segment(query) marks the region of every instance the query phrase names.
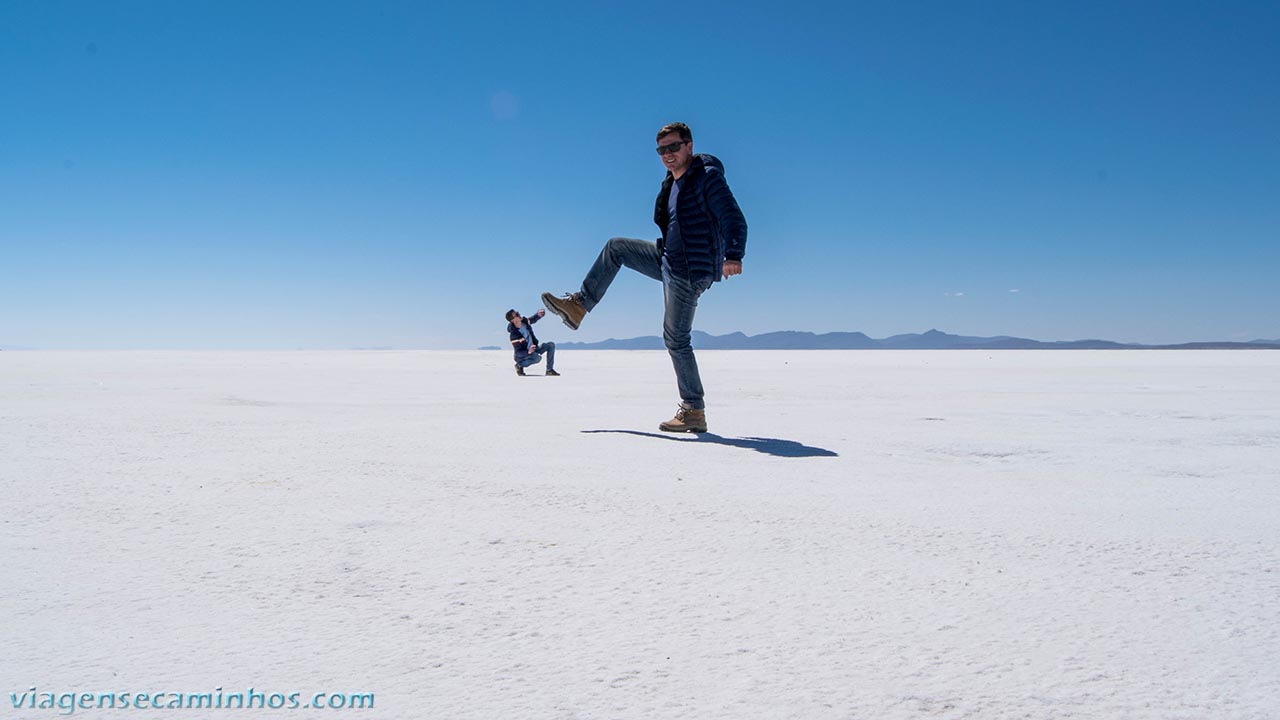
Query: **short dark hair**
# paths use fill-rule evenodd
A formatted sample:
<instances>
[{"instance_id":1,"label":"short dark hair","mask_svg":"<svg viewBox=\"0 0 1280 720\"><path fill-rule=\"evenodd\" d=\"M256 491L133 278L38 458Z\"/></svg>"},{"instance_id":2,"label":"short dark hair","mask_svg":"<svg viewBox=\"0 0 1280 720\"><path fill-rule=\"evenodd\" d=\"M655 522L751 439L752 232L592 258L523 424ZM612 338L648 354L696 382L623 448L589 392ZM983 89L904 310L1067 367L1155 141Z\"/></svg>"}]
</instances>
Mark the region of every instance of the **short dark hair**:
<instances>
[{"instance_id":1,"label":"short dark hair","mask_svg":"<svg viewBox=\"0 0 1280 720\"><path fill-rule=\"evenodd\" d=\"M519 314L515 309L511 309L506 312L505 317L506 321L510 321Z\"/></svg>"},{"instance_id":2,"label":"short dark hair","mask_svg":"<svg viewBox=\"0 0 1280 720\"><path fill-rule=\"evenodd\" d=\"M657 133L657 139L661 139L665 135L673 133L678 133L681 139L686 142L692 142L692 133L690 128L685 124L681 122L675 122L663 126Z\"/></svg>"}]
</instances>

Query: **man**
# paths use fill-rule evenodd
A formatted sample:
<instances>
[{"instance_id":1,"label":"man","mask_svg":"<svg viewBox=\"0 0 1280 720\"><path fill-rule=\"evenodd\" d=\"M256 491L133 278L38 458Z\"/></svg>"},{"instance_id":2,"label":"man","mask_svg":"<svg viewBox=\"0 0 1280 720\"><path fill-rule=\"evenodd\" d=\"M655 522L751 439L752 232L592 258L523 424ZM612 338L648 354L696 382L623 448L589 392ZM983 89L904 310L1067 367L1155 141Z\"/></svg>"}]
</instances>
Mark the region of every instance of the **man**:
<instances>
[{"instance_id":1,"label":"man","mask_svg":"<svg viewBox=\"0 0 1280 720\"><path fill-rule=\"evenodd\" d=\"M700 295L716 281L741 274L748 224L726 182L722 163L712 155L694 154L690 127L682 123L671 123L657 131L657 151L667 171L655 204L654 219L663 236L655 243L636 239L610 238L583 281L580 291L560 297L545 293L541 296L547 307L574 330L602 298L621 267L628 267L664 284L663 338L674 366L681 402L674 418L659 424L660 430L671 432L707 432L704 393L691 343L692 322Z\"/></svg>"},{"instance_id":2,"label":"man","mask_svg":"<svg viewBox=\"0 0 1280 720\"><path fill-rule=\"evenodd\" d=\"M526 376L525 368L540 362L544 353L547 357L547 368L545 376L559 376L560 374L553 369L555 350L554 342L539 344L531 325L545 316L545 310L540 309L534 316L526 318L514 309L509 309L505 316L509 324L507 328L513 346L516 372L517 376Z\"/></svg>"}]
</instances>

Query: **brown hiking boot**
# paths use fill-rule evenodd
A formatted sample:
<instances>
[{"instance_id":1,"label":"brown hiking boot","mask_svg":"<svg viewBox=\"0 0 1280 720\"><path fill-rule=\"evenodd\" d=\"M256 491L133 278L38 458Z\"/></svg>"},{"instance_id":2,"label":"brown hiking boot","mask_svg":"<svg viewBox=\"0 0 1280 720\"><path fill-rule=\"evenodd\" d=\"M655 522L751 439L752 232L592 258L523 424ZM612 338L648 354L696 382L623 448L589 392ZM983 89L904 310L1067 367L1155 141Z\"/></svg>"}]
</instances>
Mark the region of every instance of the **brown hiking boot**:
<instances>
[{"instance_id":1,"label":"brown hiking boot","mask_svg":"<svg viewBox=\"0 0 1280 720\"><path fill-rule=\"evenodd\" d=\"M560 376L560 373L552 369L547 369L545 373L546 376Z\"/></svg>"},{"instance_id":2,"label":"brown hiking boot","mask_svg":"<svg viewBox=\"0 0 1280 720\"><path fill-rule=\"evenodd\" d=\"M705 415L705 410L689 408L682 403L673 419L660 423L659 429L668 432L687 432L698 433L707 432L707 427Z\"/></svg>"},{"instance_id":3,"label":"brown hiking boot","mask_svg":"<svg viewBox=\"0 0 1280 720\"><path fill-rule=\"evenodd\" d=\"M516 375L520 376L525 376L526 374L523 367L517 363L515 366Z\"/></svg>"},{"instance_id":4,"label":"brown hiking boot","mask_svg":"<svg viewBox=\"0 0 1280 720\"><path fill-rule=\"evenodd\" d=\"M562 297L557 297L548 292L543 292L541 298L547 309L560 317L566 326L573 330L577 330L581 322L587 313L581 302L581 293L569 293Z\"/></svg>"}]
</instances>

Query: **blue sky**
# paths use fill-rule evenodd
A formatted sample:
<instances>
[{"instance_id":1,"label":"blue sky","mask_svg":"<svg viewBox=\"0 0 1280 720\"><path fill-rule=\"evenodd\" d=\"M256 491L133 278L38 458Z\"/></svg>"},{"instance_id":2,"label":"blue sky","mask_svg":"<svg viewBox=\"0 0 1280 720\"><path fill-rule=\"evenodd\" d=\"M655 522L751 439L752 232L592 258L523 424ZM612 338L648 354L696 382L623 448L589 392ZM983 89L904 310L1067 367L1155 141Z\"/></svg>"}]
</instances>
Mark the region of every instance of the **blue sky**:
<instances>
[{"instance_id":1,"label":"blue sky","mask_svg":"<svg viewBox=\"0 0 1280 720\"><path fill-rule=\"evenodd\" d=\"M465 3L55 2L0 3L0 348L464 348L505 343L502 314L510 306L533 311L543 290L572 290L610 236L653 238L652 203L664 171L653 151L655 129L677 119L693 126L696 151L718 155L751 227L744 276L716 285L702 300L695 327L709 332L862 331L876 337L935 328L963 334L1159 342L1280 338L1280 6L1275 3L687 3ZM660 285L625 272L579 332L542 324L544 339L591 340L661 333Z\"/></svg>"}]
</instances>

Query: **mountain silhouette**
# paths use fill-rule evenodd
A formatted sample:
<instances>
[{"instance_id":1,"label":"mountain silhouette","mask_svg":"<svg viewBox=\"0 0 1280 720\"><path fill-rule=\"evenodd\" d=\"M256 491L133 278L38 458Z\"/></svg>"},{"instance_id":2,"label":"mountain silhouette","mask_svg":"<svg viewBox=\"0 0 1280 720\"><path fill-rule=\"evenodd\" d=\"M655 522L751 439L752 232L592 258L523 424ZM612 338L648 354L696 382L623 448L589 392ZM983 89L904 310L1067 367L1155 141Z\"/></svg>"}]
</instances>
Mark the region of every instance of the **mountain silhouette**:
<instances>
[{"instance_id":1,"label":"mountain silhouette","mask_svg":"<svg viewBox=\"0 0 1280 720\"><path fill-rule=\"evenodd\" d=\"M1127 343L1098 339L1063 341L1045 341L1009 336L978 337L954 335L935 329L922 333L902 334L876 340L860 332L834 332L819 334L801 331L780 331L751 336L738 332L718 336L695 330L692 334L692 344L696 349L713 350L817 350L823 349L942 350L962 349L987 350L1047 349L1280 349L1280 340L1256 340L1248 342L1227 342L1213 341L1158 345ZM596 342L557 342L558 347L569 349L606 350L664 350L665 346L660 336L643 336L627 339L612 339Z\"/></svg>"}]
</instances>

